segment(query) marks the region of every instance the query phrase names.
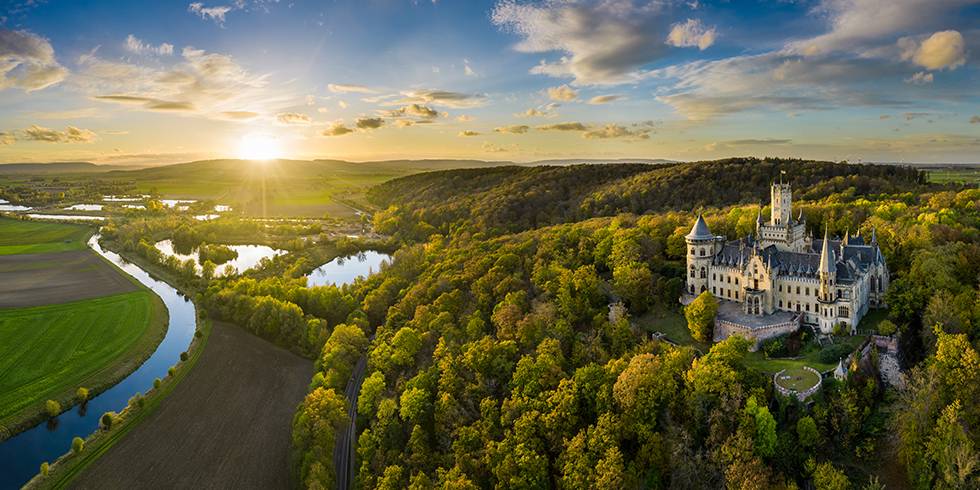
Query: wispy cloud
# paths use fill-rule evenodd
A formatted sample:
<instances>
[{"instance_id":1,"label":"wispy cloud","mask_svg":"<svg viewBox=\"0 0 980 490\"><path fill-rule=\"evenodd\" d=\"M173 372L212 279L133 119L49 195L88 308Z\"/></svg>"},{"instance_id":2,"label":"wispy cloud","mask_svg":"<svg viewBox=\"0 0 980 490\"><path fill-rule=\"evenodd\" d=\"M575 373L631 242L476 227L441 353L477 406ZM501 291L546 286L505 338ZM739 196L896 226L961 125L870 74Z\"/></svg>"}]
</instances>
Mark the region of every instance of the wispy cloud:
<instances>
[{"instance_id":1,"label":"wispy cloud","mask_svg":"<svg viewBox=\"0 0 980 490\"><path fill-rule=\"evenodd\" d=\"M332 83L327 85L327 89L331 92L336 93L350 93L373 94L378 92L366 86L353 84L334 84Z\"/></svg>"},{"instance_id":2,"label":"wispy cloud","mask_svg":"<svg viewBox=\"0 0 980 490\"><path fill-rule=\"evenodd\" d=\"M129 34L124 44L125 49L130 52L136 54L172 55L174 52L174 45L165 42L155 46L147 43L137 38L133 34Z\"/></svg>"},{"instance_id":3,"label":"wispy cloud","mask_svg":"<svg viewBox=\"0 0 980 490\"><path fill-rule=\"evenodd\" d=\"M509 126L504 126L495 128L494 132L500 133L523 134L529 131L530 127L526 125L511 125Z\"/></svg>"},{"instance_id":4,"label":"wispy cloud","mask_svg":"<svg viewBox=\"0 0 980 490\"><path fill-rule=\"evenodd\" d=\"M235 9L231 6L227 5L221 5L208 7L199 2L195 2L188 5L188 11L198 15L203 19L208 20L212 20L220 26L223 26L226 19L226 14Z\"/></svg>"},{"instance_id":5,"label":"wispy cloud","mask_svg":"<svg viewBox=\"0 0 980 490\"><path fill-rule=\"evenodd\" d=\"M692 19L688 19L686 22L673 24L667 38L666 43L676 47L696 47L703 51L715 43L716 36L715 28L708 28L704 26L700 20Z\"/></svg>"},{"instance_id":6,"label":"wispy cloud","mask_svg":"<svg viewBox=\"0 0 980 490\"><path fill-rule=\"evenodd\" d=\"M68 126L65 130L61 131L36 125L31 126L17 133L17 140L50 142L53 143L88 143L94 141L97 137L93 131L72 126Z\"/></svg>"},{"instance_id":7,"label":"wispy cloud","mask_svg":"<svg viewBox=\"0 0 980 490\"><path fill-rule=\"evenodd\" d=\"M62 81L68 76L68 70L56 61L53 47L48 40L28 31L15 31L0 28L0 90L8 88L18 88L28 92L44 89Z\"/></svg>"}]
</instances>

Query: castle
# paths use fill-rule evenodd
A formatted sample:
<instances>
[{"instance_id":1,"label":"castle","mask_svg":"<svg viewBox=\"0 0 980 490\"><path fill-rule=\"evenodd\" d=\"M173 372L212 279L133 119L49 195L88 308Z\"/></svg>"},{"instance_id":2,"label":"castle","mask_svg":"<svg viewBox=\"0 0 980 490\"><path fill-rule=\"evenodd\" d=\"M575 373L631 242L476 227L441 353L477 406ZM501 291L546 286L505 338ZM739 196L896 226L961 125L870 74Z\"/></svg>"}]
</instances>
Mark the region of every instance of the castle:
<instances>
[{"instance_id":1,"label":"castle","mask_svg":"<svg viewBox=\"0 0 980 490\"><path fill-rule=\"evenodd\" d=\"M688 300L704 291L709 291L719 300L720 306L715 329L715 339L720 340L736 333L758 340L794 331L802 324L813 326L823 333L831 333L836 325L842 325L853 334L869 307L884 306L884 295L889 283L889 272L873 230L869 243L862 236L846 234L842 239L829 239L826 232L822 240L816 240L806 231L806 222L801 212L795 220L792 216L792 188L781 182L771 186L771 215L768 222L763 221L761 210L756 221L755 235L732 241L712 234L703 217L699 215L687 238L687 269L686 296Z\"/></svg>"}]
</instances>

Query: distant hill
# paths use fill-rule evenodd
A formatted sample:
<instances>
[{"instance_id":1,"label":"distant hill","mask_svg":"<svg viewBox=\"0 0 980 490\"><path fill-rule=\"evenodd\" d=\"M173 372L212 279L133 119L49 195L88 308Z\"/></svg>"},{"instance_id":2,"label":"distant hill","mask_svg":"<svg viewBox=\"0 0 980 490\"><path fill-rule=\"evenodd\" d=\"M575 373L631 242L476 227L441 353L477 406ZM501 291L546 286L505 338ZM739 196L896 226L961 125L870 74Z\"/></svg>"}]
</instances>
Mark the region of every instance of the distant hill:
<instances>
[{"instance_id":1,"label":"distant hill","mask_svg":"<svg viewBox=\"0 0 980 490\"><path fill-rule=\"evenodd\" d=\"M513 232L548 225L616 214L671 210L688 211L701 207L757 202L768 196L770 183L784 171L786 180L795 185L800 197L814 199L852 187L859 194L895 192L924 184L924 175L913 168L885 165L851 165L840 163L779 159L732 158L717 161L661 164L621 164L523 167L518 166L442 171L401 177L372 188L368 195L371 202L381 208L393 207L382 216L383 232L401 232L407 237L422 238L432 232L447 233L458 226L471 225L478 230L494 232Z\"/></svg>"},{"instance_id":2,"label":"distant hill","mask_svg":"<svg viewBox=\"0 0 980 490\"><path fill-rule=\"evenodd\" d=\"M587 164L618 164L637 163L658 165L662 164L679 163L675 160L661 159L627 158L621 158L619 159L558 159L540 160L528 163L523 165L530 165L534 166L541 165L548 165L561 166Z\"/></svg>"},{"instance_id":3,"label":"distant hill","mask_svg":"<svg viewBox=\"0 0 980 490\"><path fill-rule=\"evenodd\" d=\"M0 164L0 175L11 175L15 174L34 175L67 174L92 173L106 172L120 168L106 165L99 165L88 162L57 162L53 163L16 163Z\"/></svg>"}]
</instances>

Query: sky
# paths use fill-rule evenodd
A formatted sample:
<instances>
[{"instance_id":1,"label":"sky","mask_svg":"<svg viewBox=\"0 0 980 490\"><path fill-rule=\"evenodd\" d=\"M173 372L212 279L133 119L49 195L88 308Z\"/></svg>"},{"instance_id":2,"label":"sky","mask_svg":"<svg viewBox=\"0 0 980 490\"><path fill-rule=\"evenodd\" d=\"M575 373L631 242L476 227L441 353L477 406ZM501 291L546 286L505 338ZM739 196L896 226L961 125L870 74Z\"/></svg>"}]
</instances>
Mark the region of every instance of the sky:
<instances>
[{"instance_id":1,"label":"sky","mask_svg":"<svg viewBox=\"0 0 980 490\"><path fill-rule=\"evenodd\" d=\"M450 158L520 161L579 158L659 158L693 160L741 156L773 156L873 162L980 162L980 0L389 0L323 1L281 0L122 1L0 0L0 162L86 161L127 165L161 164L212 158L331 158L351 160Z\"/></svg>"}]
</instances>

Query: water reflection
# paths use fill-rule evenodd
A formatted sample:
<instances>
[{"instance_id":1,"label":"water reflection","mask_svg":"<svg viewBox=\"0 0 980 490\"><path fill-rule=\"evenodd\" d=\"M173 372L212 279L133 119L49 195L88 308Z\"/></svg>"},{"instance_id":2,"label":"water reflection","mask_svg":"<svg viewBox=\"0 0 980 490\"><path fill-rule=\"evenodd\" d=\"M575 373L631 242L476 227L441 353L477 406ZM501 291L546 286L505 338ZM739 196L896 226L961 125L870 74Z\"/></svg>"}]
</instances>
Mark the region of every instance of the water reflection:
<instances>
[{"instance_id":1,"label":"water reflection","mask_svg":"<svg viewBox=\"0 0 980 490\"><path fill-rule=\"evenodd\" d=\"M365 277L379 271L383 265L391 261L390 255L375 251L365 251L352 256L339 257L317 268L307 276L307 283L309 287L329 285L341 285L353 283L358 277Z\"/></svg>"},{"instance_id":2,"label":"water reflection","mask_svg":"<svg viewBox=\"0 0 980 490\"><path fill-rule=\"evenodd\" d=\"M227 266L232 266L238 274L257 266L263 258L270 258L287 253L287 251L273 248L263 245L224 245L238 252L238 257L222 264L217 265L216 275L222 276ZM197 248L193 249L190 254L183 254L177 253L171 240L163 240L155 244L156 248L165 255L176 257L182 262L189 260L194 262L196 271L199 275L202 270Z\"/></svg>"}]
</instances>

